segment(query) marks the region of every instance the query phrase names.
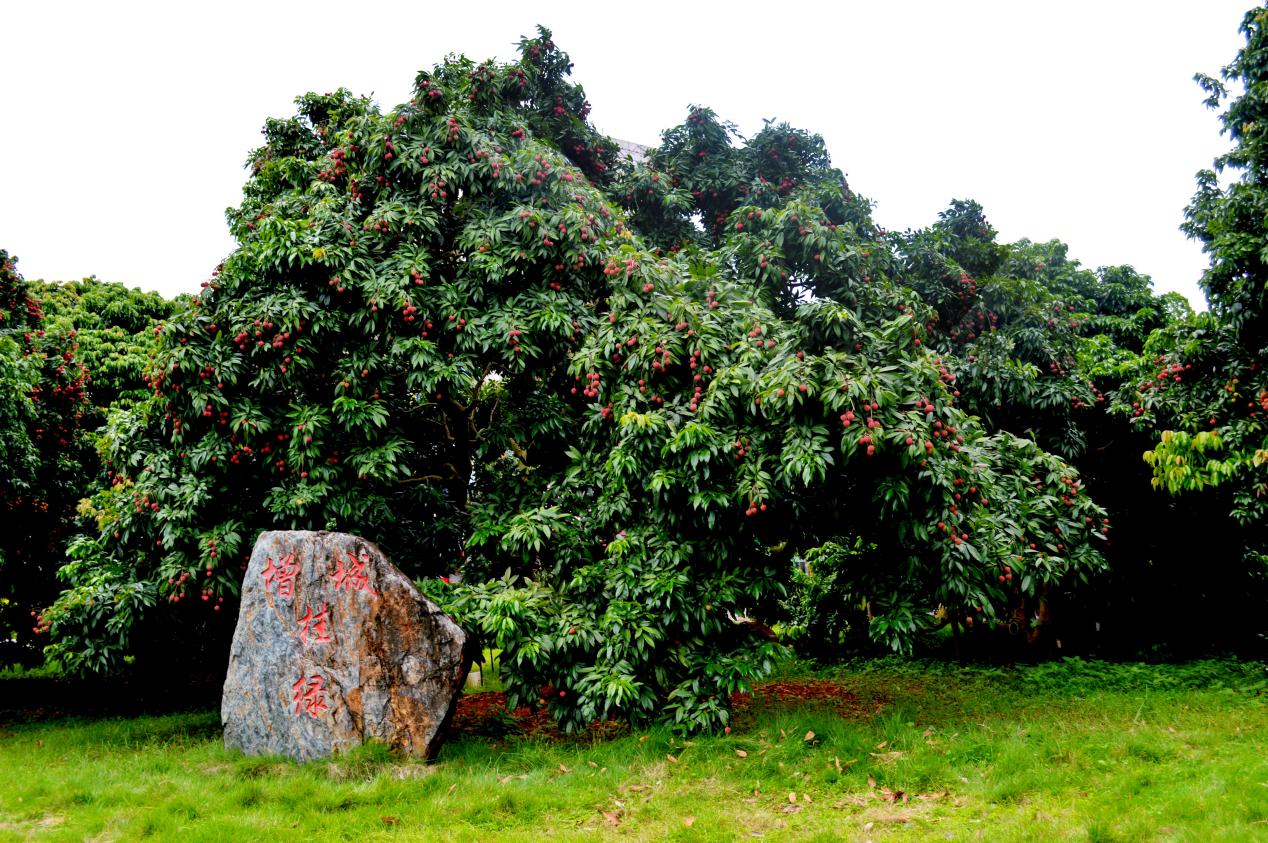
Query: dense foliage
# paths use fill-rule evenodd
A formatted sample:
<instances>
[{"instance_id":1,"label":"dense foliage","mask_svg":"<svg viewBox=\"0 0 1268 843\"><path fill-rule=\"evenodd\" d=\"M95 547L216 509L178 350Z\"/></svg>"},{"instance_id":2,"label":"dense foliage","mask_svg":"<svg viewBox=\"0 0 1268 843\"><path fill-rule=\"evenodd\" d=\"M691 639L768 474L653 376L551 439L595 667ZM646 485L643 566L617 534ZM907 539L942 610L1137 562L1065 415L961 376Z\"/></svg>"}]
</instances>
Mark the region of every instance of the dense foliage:
<instances>
[{"instance_id":1,"label":"dense foliage","mask_svg":"<svg viewBox=\"0 0 1268 843\"><path fill-rule=\"evenodd\" d=\"M91 411L84 392L88 374L76 356L78 345L74 328L48 324L34 288L17 272L16 259L0 249L0 402L0 524L0 646L0 663L38 657L33 642L46 625L38 610L50 603L60 590L55 575L61 564L63 545L73 525L74 507L93 467L92 455L82 435L86 412Z\"/></svg>"},{"instance_id":2,"label":"dense foliage","mask_svg":"<svg viewBox=\"0 0 1268 843\"><path fill-rule=\"evenodd\" d=\"M1198 177L1198 190L1186 213L1185 232L1203 243L1211 263L1201 281L1211 312L1194 314L1173 295L1153 298L1141 278L1125 268L1102 270L1095 286L1051 276L1054 262L1036 254L1047 288L1063 298L1078 297L1095 302L1087 318L1074 313L1081 336L1074 370L1088 377L1097 399L1094 412L1081 411L1076 419L1091 447L1082 455L1064 450L1085 468L1090 489L1118 516L1120 546L1111 553L1113 580L1098 591L1106 603L1081 607L1093 618L1143 627L1133 638L1138 652L1159 649L1189 654L1211 646L1262 651L1265 631L1261 608L1268 591L1268 379L1263 366L1268 357L1268 274L1264 262L1265 150L1263 128L1256 119L1264 104L1267 11L1260 6L1247 13L1241 27L1247 43L1217 79L1198 75L1210 108L1223 108L1221 118L1233 147ZM1175 618L1202 618L1201 624L1175 624ZM1144 478L1135 455L1145 452Z\"/></svg>"},{"instance_id":3,"label":"dense foliage","mask_svg":"<svg viewBox=\"0 0 1268 843\"><path fill-rule=\"evenodd\" d=\"M1238 583L1260 599L1268 595L1268 371L1264 370L1268 355L1268 234L1263 210L1268 194L1268 130L1259 118L1268 102L1268 9L1256 8L1247 13L1241 27L1247 43L1217 79L1198 75L1210 108L1224 108L1220 118L1233 147L1198 176L1198 190L1186 211L1185 232L1202 242L1211 264L1200 280L1211 311L1177 320L1151 336L1115 397L1115 409L1154 442L1145 455L1157 487L1213 514L1193 549L1219 556L1241 557ZM1266 627L1256 616L1251 628L1262 633ZM1206 569L1207 580L1223 573Z\"/></svg>"},{"instance_id":4,"label":"dense foliage","mask_svg":"<svg viewBox=\"0 0 1268 843\"><path fill-rule=\"evenodd\" d=\"M344 92L301 97L296 118L270 121L232 228L240 243L192 305L163 325L147 402L113 416L103 439L113 481L91 504L100 531L73 546L69 589L50 613L57 656L72 667L103 668L138 646L134 626L158 601L173 605L205 637L236 590L242 561L259 529L278 527L349 529L380 541L414 576L433 577L460 566L468 584L440 597L500 649L513 702L545 703L569 727L607 716L668 716L689 729L725 722L728 695L764 669L772 645L757 619L772 618L796 554L846 535L880 546L873 564L848 572L873 639L901 651L940 609L957 623L1000 617L1099 568L1104 512L1087 498L1074 470L1027 439L987 428L963 410L953 365L926 345L935 311L902 282L902 270L863 201L830 164L821 138L775 123L738 148L735 133L706 109L694 109L645 163L615 160L615 145L587 126L584 93L565 79L569 64L543 31L510 66L454 60L417 77L413 101L387 113Z\"/></svg>"},{"instance_id":5,"label":"dense foliage","mask_svg":"<svg viewBox=\"0 0 1268 843\"><path fill-rule=\"evenodd\" d=\"M73 331L78 345L76 358L87 371L86 394L94 410L88 425L94 427L102 423L108 409L135 404L150 395L145 376L157 324L175 313L180 303L167 300L159 294L87 277L80 281L58 283L30 282L32 295L36 298L50 328L68 333Z\"/></svg>"},{"instance_id":6,"label":"dense foliage","mask_svg":"<svg viewBox=\"0 0 1268 843\"><path fill-rule=\"evenodd\" d=\"M92 444L109 408L126 406L146 396L144 376L156 321L173 313L174 305L158 295L92 279L61 284L21 279L12 260L6 259L3 282L5 308L0 319L1 381L5 388L0 457L10 469L4 488L4 539L0 544L0 634L12 646L0 652L0 660L38 661L42 656L38 634L49 622L38 613L62 591L56 576L65 559L66 543L76 530L77 501L94 492L103 468Z\"/></svg>"},{"instance_id":7,"label":"dense foliage","mask_svg":"<svg viewBox=\"0 0 1268 843\"><path fill-rule=\"evenodd\" d=\"M269 120L239 207L227 214L238 245L195 297L178 305L90 280L33 291L5 261L0 377L13 386L0 411L0 455L16 467L4 501L13 513L47 501L62 525L94 465L76 431L110 408L95 438L107 483L79 507L90 528L68 546L64 593L34 626L52 633L48 654L72 671L222 657L246 556L261 529L341 529L374 539L437 600L501 653L511 703L545 706L569 729L601 717L668 718L686 730L725 724L730 695L768 668L777 627L814 656L867 645L903 652L940 629L956 641L1005 632L1034 643L1056 617L1068 641L1095 625L1146 626L1141 646L1182 629L1168 621L1184 600L1239 613L1262 579L1268 506L1262 189L1259 97L1263 11L1246 16L1247 47L1219 81L1202 79L1237 146L1201 176L1186 228L1210 251L1209 314L1193 314L1178 295L1154 296L1148 277L1127 266L1083 269L1060 241L1001 244L978 203L956 199L928 229L888 234L830 160L822 137L772 120L749 139L700 106L637 161L587 123L589 104L546 29L521 42L520 60L506 65L455 58L416 77L412 100L389 111L343 90L299 97L294 118ZM1215 528L1206 551L1238 569L1214 589L1163 524ZM40 544L19 531L0 566ZM56 527L36 555L48 560L67 531ZM4 571L50 572L25 562ZM1242 175L1221 189L1218 173Z\"/></svg>"}]
</instances>

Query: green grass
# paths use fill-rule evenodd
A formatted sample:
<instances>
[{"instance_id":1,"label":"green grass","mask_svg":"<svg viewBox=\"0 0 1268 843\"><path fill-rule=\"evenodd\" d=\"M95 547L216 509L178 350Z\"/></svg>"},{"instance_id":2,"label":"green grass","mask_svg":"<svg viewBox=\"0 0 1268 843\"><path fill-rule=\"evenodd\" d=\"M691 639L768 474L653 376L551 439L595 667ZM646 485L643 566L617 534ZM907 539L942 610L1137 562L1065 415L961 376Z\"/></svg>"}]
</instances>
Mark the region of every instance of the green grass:
<instances>
[{"instance_id":1,"label":"green grass","mask_svg":"<svg viewBox=\"0 0 1268 843\"><path fill-rule=\"evenodd\" d=\"M223 750L214 712L144 718L44 722L0 727L0 840L508 840L804 840L1173 841L1268 840L1268 716L1263 665L1211 661L1180 666L1109 665L1072 661L1025 670L963 669L933 664L867 663L812 675L805 667L787 667L780 680L832 677L857 696L868 713L847 719L814 705L756 707L743 714L731 735L679 741L660 728L636 732L606 742L463 738L448 745L430 765L397 758L373 746L332 761L301 765L275 759L247 758Z\"/></svg>"}]
</instances>

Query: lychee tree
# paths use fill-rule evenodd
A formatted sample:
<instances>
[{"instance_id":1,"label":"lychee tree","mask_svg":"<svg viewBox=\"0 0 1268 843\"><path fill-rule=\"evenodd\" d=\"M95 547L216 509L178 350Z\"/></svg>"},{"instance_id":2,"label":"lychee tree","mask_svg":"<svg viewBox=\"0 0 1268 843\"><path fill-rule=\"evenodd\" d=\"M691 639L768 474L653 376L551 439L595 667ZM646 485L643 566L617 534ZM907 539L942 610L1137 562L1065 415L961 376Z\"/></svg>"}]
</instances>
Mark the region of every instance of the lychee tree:
<instances>
[{"instance_id":1,"label":"lychee tree","mask_svg":"<svg viewBox=\"0 0 1268 843\"><path fill-rule=\"evenodd\" d=\"M1060 242L999 244L979 205L956 200L932 227L897 237L905 282L935 309L927 340L957 373L963 406L990 428L1029 437L1080 466L1086 488L1108 510L1115 526L1115 546L1107 552L1108 570L1076 595L1060 589L1046 591L1040 613L1005 625L1012 638L1047 650L1063 639L1067 651L1090 648L1130 656L1145 652L1196 655L1222 650L1243 636L1237 610L1248 593L1241 578L1228 576L1225 560L1240 555L1219 511L1178 501L1150 489L1148 468L1139 457L1152 446L1150 422L1130 422L1120 410L1120 386L1149 363L1141 356L1152 332L1187 318L1192 311L1178 294L1154 295L1148 278L1127 265L1084 269ZM1198 630L1174 626L1175 613L1209 609L1219 617ZM1191 558L1198 545L1213 567L1194 569ZM1041 635L1039 625L1052 627Z\"/></svg>"},{"instance_id":2,"label":"lychee tree","mask_svg":"<svg viewBox=\"0 0 1268 843\"><path fill-rule=\"evenodd\" d=\"M472 590L470 612L503 650L503 672L517 701L530 702L547 686L553 713L572 727L602 716L669 712L678 724L695 729L725 722L727 696L760 673L770 645L745 618L767 618L787 579L792 556L838 536L862 536L883 548L874 566L850 572L850 590L866 608L872 636L901 652L943 606L962 624L1012 613L1019 601L1099 567L1090 537L1102 528L1103 512L1085 497L1073 470L1029 441L1006 434L990 435L956 406L954 375L914 342L911 309L885 282L859 284L860 313L831 302L809 302L793 320L780 320L748 272L704 271L683 259L640 253L624 291L613 291L611 314L574 358L575 387L593 402L582 440L574 447L567 481L546 491L535 519L565 538L543 551L524 543L523 512L498 513L476 528L473 543L537 557L535 582Z\"/></svg>"},{"instance_id":3,"label":"lychee tree","mask_svg":"<svg viewBox=\"0 0 1268 843\"><path fill-rule=\"evenodd\" d=\"M1237 526L1232 542L1244 548L1244 565L1261 590L1268 585L1268 380L1268 270L1264 213L1268 167L1268 129L1259 118L1268 102L1265 89L1268 78L1268 10L1261 5L1247 11L1240 28L1247 42L1217 79L1200 74L1196 79L1208 95L1207 106L1221 110L1223 130L1234 146L1197 176L1197 192L1186 210L1185 233L1201 242L1211 261L1200 281L1211 311L1180 320L1152 335L1139 361L1116 394L1115 408L1141 429L1155 434L1155 446L1145 454L1157 487L1180 497L1197 495L1218 501Z\"/></svg>"},{"instance_id":4,"label":"lychee tree","mask_svg":"<svg viewBox=\"0 0 1268 843\"><path fill-rule=\"evenodd\" d=\"M761 673L771 653L760 623L782 594L793 556L839 536L864 537L883 550L845 578L873 637L901 651L939 615L960 624L1012 614L1053 584L1076 581L1102 564L1092 546L1104 527L1104 512L1088 499L1073 469L1028 441L988 431L957 407L956 374L921 342L932 312L896 280L893 256L859 199L835 170L766 190L762 174L735 163L767 158L707 146L730 144L730 133L710 128L714 115L695 108L684 126L665 134L672 143L696 133L684 162L727 160L728 186L715 194L651 151L649 177L639 168L624 182L656 186L617 195L657 225L651 243L637 236L605 266L611 278L606 312L571 359L572 395L586 407L585 436L573 446L564 480L547 488L536 510L486 510L476 517L471 544L480 551L517 555L534 576L518 582L512 577L460 592L453 606L475 621L503 651L502 669L514 702L546 704L570 728L598 717L665 715L689 730L725 723L728 695ZM687 184L702 217L726 196L750 197L688 243L666 241L663 233L682 231L691 206L672 193Z\"/></svg>"},{"instance_id":5,"label":"lychee tree","mask_svg":"<svg viewBox=\"0 0 1268 843\"><path fill-rule=\"evenodd\" d=\"M1080 363L1081 333L1097 303L1071 295L1069 288L1054 281L1068 279L1064 257L1064 247L1056 242L1044 251L1026 241L1010 246L996 243L995 231L976 202L956 199L932 227L897 237L906 281L935 312L927 327L932 345L956 364L966 408L992 429L1003 429L1032 439L1069 459L1081 455L1088 444L1079 411L1100 402L1097 390Z\"/></svg>"},{"instance_id":6,"label":"lychee tree","mask_svg":"<svg viewBox=\"0 0 1268 843\"><path fill-rule=\"evenodd\" d=\"M30 281L32 295L39 303L48 328L66 333L74 332L77 345L76 358L87 369L86 394L95 411L86 426L92 427L103 422L107 409L120 404L131 404L145 399L149 393L145 378L154 339L153 329L157 322L170 317L180 306L158 294L91 277L77 281L59 282Z\"/></svg>"},{"instance_id":7,"label":"lychee tree","mask_svg":"<svg viewBox=\"0 0 1268 843\"><path fill-rule=\"evenodd\" d=\"M560 471L569 409L550 384L563 384L569 349L577 343L604 288L603 261L626 228L598 189L616 161L615 147L588 127L582 89L563 81L568 63L544 31L523 43L523 60L503 67L457 59L416 77L414 100L389 113L344 91L300 97L297 117L266 123L266 144L253 154L243 204L228 215L239 244L187 309L163 323L149 380L151 400L112 419L102 439L112 483L91 505L99 530L76 545L65 573L72 585L50 614L57 638L52 652L70 667L102 668L144 643L111 609L123 591L136 595L137 617L155 600L182 607L195 637L223 637L222 606L232 603L245 555L261 528L337 528L372 536L415 575L442 575L460 566L474 465L482 466L476 489L510 507L525 490Z\"/></svg>"},{"instance_id":8,"label":"lychee tree","mask_svg":"<svg viewBox=\"0 0 1268 843\"><path fill-rule=\"evenodd\" d=\"M924 345L931 309L901 283L893 253L814 136L773 123L746 145L705 109L695 109L646 163L618 162L615 145L588 126L584 92L566 79L569 64L543 29L509 66L455 59L417 77L412 101L386 113L345 91L301 97L296 118L270 121L231 228L239 243L191 306L161 326L147 403L113 417L104 439L113 479L91 504L97 530L73 547L68 590L51 612L55 654L70 666L98 668L141 646L136 625L153 616L186 618L187 631L225 630L248 547L262 528L348 529L378 541L486 643L499 648L512 703L545 704L570 729L600 717L668 718L689 730L725 723L730 695L765 670L774 645L760 633L782 594L793 556L841 536L862 536L884 550L877 564L850 573L872 637L902 651L940 608L959 620L992 618L1055 582L1076 580L1098 567L1103 512L1087 498L1072 468L1027 440L990 432L959 408L955 369ZM457 568L466 582L447 587L439 577ZM133 615L111 611L132 594Z\"/></svg>"},{"instance_id":9,"label":"lychee tree","mask_svg":"<svg viewBox=\"0 0 1268 843\"><path fill-rule=\"evenodd\" d=\"M64 326L49 326L39 302L36 289L17 272L16 259L0 249L0 463L5 467L0 474L0 642L0 660L38 661L37 634L47 628L40 612L60 591L56 577L67 537L73 528L74 509L93 463L82 433L89 407L85 397L86 371L77 358L76 331Z\"/></svg>"}]
</instances>

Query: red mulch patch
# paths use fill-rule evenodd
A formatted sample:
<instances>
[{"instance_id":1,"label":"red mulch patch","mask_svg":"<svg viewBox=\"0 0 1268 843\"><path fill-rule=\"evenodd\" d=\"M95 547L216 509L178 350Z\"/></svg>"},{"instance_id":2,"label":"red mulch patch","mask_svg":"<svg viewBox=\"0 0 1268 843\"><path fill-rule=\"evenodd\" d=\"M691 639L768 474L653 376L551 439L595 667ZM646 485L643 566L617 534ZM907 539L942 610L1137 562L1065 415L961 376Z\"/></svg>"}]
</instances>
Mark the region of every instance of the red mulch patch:
<instances>
[{"instance_id":1,"label":"red mulch patch","mask_svg":"<svg viewBox=\"0 0 1268 843\"><path fill-rule=\"evenodd\" d=\"M561 739L563 735L546 710L521 707L511 712L507 712L507 695L503 692L477 692L462 694L450 728L453 733L497 737L514 734L544 737L548 739ZM732 696L733 713L736 719L742 718L756 708L810 705L831 710L843 718L868 718L879 710L880 704L865 705L855 695L838 684L828 680L786 680L760 684L750 693L738 693ZM592 723L585 737L614 737L626 727L613 721Z\"/></svg>"},{"instance_id":2,"label":"red mulch patch","mask_svg":"<svg viewBox=\"0 0 1268 843\"><path fill-rule=\"evenodd\" d=\"M503 692L464 693L460 698L450 728L452 734L462 734L501 737L511 734L542 737L552 740L561 740L566 737L544 707L536 708L521 706L512 711L507 711L507 695ZM624 724L614 721L596 721L583 733L572 738L612 738L627 728Z\"/></svg>"},{"instance_id":3,"label":"red mulch patch","mask_svg":"<svg viewBox=\"0 0 1268 843\"><path fill-rule=\"evenodd\" d=\"M491 736L495 737L513 733L558 737L560 733L558 727L544 708L534 710L528 707L520 707L511 712L507 710L507 693L487 691L462 694L449 729L455 733Z\"/></svg>"},{"instance_id":4,"label":"red mulch patch","mask_svg":"<svg viewBox=\"0 0 1268 843\"><path fill-rule=\"evenodd\" d=\"M844 718L864 718L872 716L881 709L882 703L875 703L869 706L860 701L857 696L831 680L797 680L773 681L757 685L752 693L739 693L732 695L733 717L742 724L755 708L791 707L807 705L829 710Z\"/></svg>"}]
</instances>

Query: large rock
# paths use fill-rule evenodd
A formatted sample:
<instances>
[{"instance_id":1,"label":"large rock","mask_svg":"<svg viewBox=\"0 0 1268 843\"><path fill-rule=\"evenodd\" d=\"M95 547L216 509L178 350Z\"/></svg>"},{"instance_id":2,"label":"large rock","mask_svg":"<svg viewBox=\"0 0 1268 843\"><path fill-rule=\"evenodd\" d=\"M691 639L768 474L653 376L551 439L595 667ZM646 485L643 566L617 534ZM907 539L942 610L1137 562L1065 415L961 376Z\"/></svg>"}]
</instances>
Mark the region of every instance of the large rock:
<instances>
[{"instance_id":1,"label":"large rock","mask_svg":"<svg viewBox=\"0 0 1268 843\"><path fill-rule=\"evenodd\" d=\"M222 701L225 746L249 754L278 754L301 760L317 758L373 740L423 758L434 755L455 706L468 667L465 633L423 596L374 544L349 534L277 530L262 534L256 543L243 585L240 615L234 637Z\"/></svg>"}]
</instances>

